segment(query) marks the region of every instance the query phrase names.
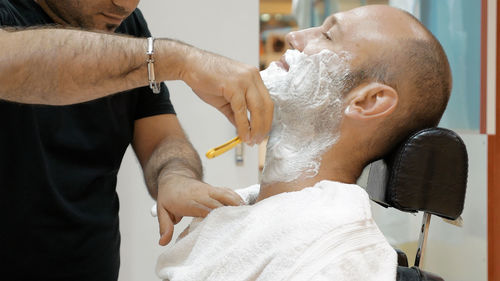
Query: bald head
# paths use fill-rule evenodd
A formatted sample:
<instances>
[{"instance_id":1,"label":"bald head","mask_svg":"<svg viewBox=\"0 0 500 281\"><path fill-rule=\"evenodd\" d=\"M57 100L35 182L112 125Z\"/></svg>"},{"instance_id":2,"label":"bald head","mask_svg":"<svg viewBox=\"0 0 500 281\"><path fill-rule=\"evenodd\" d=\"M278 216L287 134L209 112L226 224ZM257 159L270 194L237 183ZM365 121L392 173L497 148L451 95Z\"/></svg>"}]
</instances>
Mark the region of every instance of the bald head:
<instances>
[{"instance_id":1,"label":"bald head","mask_svg":"<svg viewBox=\"0 0 500 281\"><path fill-rule=\"evenodd\" d=\"M437 125L446 106L451 90L451 76L448 61L442 47L433 35L413 16L401 10L388 6L375 5L366 6L335 14L327 18L321 26L289 33L286 38L291 48L296 49L308 55L317 54L326 49L338 54L347 53L349 58L349 73L343 77L342 90L346 108L343 116L341 137L336 147L343 147L343 138L346 144L344 150L359 154L359 161L367 163L385 154L400 141L412 132L423 128ZM286 62L281 62L282 67L288 70Z\"/></svg>"},{"instance_id":2,"label":"bald head","mask_svg":"<svg viewBox=\"0 0 500 281\"><path fill-rule=\"evenodd\" d=\"M368 162L385 154L411 133L427 127L437 126L446 107L451 91L451 72L445 52L436 38L414 17L410 14L392 7L379 5L362 7L351 11L357 15L359 20L366 19L364 25L368 24L372 25L371 31L376 33L370 37L372 49L366 50L361 60L353 61L353 70L348 76L345 91L346 95L355 88L364 83L377 82L390 86L397 92L399 100L396 109L380 123L377 133L369 138L369 144L363 153L369 156Z\"/></svg>"}]
</instances>

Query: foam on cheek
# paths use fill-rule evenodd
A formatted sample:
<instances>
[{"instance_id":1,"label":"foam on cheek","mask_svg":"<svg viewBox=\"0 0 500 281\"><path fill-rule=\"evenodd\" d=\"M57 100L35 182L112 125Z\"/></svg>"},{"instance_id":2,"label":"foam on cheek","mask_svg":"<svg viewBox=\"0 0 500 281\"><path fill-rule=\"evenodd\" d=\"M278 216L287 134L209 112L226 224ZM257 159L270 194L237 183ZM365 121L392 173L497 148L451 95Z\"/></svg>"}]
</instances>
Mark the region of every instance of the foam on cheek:
<instances>
[{"instance_id":1,"label":"foam on cheek","mask_svg":"<svg viewBox=\"0 0 500 281\"><path fill-rule=\"evenodd\" d=\"M343 88L343 79L348 72L347 61L350 57L347 53L338 54L325 50L317 54L309 56L294 50L290 50L285 54L286 60L290 67L288 72L273 63L270 67L261 72L262 79L269 90L275 105L274 119L267 147L265 166L263 172L262 183L283 182L289 182L301 177L312 177L317 174L320 166L321 156L326 151L335 143L339 136L339 126L341 121L343 104L340 90Z\"/></svg>"}]
</instances>

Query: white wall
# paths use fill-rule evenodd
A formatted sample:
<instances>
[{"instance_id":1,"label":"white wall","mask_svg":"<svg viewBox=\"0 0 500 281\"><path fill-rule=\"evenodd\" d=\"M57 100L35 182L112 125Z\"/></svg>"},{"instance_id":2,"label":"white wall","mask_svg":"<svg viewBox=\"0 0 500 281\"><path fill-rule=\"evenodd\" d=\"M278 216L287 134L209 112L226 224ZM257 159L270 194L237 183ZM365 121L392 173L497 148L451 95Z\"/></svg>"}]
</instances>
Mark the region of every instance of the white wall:
<instances>
[{"instance_id":1,"label":"white wall","mask_svg":"<svg viewBox=\"0 0 500 281\"><path fill-rule=\"evenodd\" d=\"M209 1L184 0L180 1L142 1L139 6L148 21L151 32L156 37L166 37L180 40L204 49L217 53L257 66L258 62L258 38L259 34L258 13L258 1L213 0ZM147 194L138 162L130 149L126 153L118 178L118 192L121 200L120 219L122 239L120 281L158 280L154 272L157 257L164 249L157 244L159 238L157 221L149 215L149 211L154 202ZM217 111L204 103L182 82L167 82L171 93L171 97L182 125L197 151L202 155L209 149L233 138L236 134L234 127ZM245 147L244 166L235 166L234 150L212 160L202 159L205 170L205 181L213 185L238 188L257 183L258 172L257 167L257 148ZM186 218L176 227L176 235L181 231L186 223Z\"/></svg>"}]
</instances>

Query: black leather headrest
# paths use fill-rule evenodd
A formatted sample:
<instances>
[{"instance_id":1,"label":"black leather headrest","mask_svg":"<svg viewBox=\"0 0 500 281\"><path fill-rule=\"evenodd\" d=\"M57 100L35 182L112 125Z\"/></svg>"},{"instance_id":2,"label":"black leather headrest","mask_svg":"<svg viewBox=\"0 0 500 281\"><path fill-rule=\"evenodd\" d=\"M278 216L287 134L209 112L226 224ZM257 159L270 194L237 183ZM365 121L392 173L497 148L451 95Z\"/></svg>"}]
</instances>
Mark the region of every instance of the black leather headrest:
<instances>
[{"instance_id":1,"label":"black leather headrest","mask_svg":"<svg viewBox=\"0 0 500 281\"><path fill-rule=\"evenodd\" d=\"M393 207L403 211L410 212L425 211L451 220L458 219L463 209L467 182L468 164L468 158L465 146L461 138L451 130L440 128L428 128L413 134L386 157L371 164L368 180L367 191L372 200L386 207Z\"/></svg>"}]
</instances>

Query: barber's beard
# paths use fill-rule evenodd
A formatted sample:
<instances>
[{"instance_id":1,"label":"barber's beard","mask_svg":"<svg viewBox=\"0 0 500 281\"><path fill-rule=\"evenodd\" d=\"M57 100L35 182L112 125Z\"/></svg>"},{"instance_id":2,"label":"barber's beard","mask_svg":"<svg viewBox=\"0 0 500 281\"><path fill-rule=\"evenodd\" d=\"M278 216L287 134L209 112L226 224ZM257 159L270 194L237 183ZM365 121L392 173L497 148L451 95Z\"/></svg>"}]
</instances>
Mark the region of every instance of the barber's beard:
<instances>
[{"instance_id":1,"label":"barber's beard","mask_svg":"<svg viewBox=\"0 0 500 281\"><path fill-rule=\"evenodd\" d=\"M105 26L106 30L110 32L114 32L119 26L120 25L110 24L106 24Z\"/></svg>"},{"instance_id":2,"label":"barber's beard","mask_svg":"<svg viewBox=\"0 0 500 281\"><path fill-rule=\"evenodd\" d=\"M289 182L300 178L307 178L316 176L320 167L321 155L327 151L334 145L338 138L343 109L343 98L344 78L349 73L348 64L350 57L347 53L338 54L325 50L317 54L308 56L296 50L288 50L285 56L289 67L288 72L274 63L261 73L262 79L269 90L275 106L273 124L268 143L262 180L263 184L278 182Z\"/></svg>"}]
</instances>

